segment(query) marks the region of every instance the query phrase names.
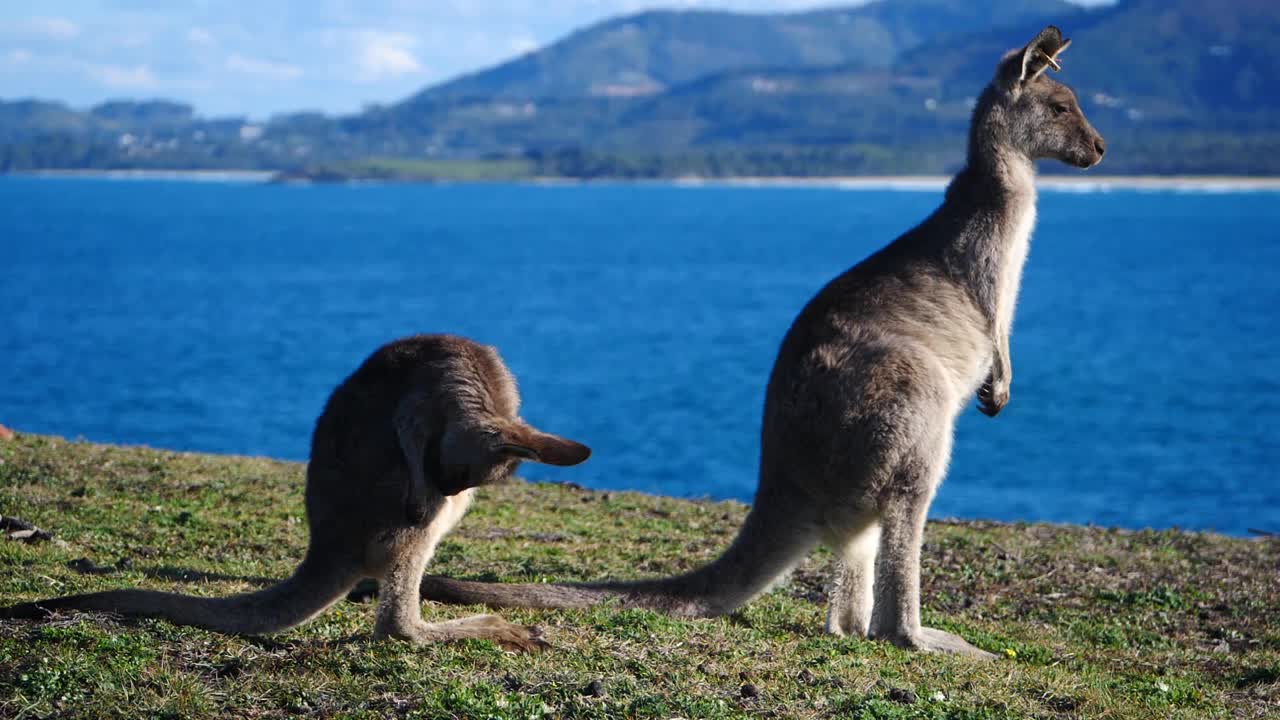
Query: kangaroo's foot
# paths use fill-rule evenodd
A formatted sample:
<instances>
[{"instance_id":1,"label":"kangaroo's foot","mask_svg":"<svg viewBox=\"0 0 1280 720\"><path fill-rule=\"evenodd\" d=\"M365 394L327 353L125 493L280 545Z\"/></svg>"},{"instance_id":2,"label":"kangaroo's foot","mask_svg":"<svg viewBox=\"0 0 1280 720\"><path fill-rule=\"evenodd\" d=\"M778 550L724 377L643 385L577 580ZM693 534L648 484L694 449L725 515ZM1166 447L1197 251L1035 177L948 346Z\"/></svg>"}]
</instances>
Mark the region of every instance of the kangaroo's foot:
<instances>
[{"instance_id":1,"label":"kangaroo's foot","mask_svg":"<svg viewBox=\"0 0 1280 720\"><path fill-rule=\"evenodd\" d=\"M510 623L495 615L478 615L465 618L428 624L420 620L413 622L401 622L376 628L374 635L378 638L393 638L419 644L474 639L491 640L508 651L536 652L551 646L543 639L541 629L535 626L528 626Z\"/></svg>"},{"instance_id":2,"label":"kangaroo's foot","mask_svg":"<svg viewBox=\"0 0 1280 720\"><path fill-rule=\"evenodd\" d=\"M998 656L976 647L957 635L933 628L921 627L912 634L899 634L875 638L886 640L901 648L923 652L953 654L987 660L997 660Z\"/></svg>"}]
</instances>

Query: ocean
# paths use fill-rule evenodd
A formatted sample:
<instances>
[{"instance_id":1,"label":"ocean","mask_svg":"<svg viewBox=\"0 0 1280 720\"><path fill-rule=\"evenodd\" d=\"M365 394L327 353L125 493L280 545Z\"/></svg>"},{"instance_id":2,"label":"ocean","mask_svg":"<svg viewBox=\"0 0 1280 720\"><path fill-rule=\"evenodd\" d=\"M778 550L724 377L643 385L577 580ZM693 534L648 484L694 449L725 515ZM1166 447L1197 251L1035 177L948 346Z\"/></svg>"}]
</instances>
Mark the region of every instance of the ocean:
<instances>
[{"instance_id":1,"label":"ocean","mask_svg":"<svg viewBox=\"0 0 1280 720\"><path fill-rule=\"evenodd\" d=\"M798 310L822 285L923 218L941 199L937 185L748 187L661 185L270 185L257 182L0 177L0 423L21 431L172 449L306 459L311 426L331 390L382 342L417 332L452 332L497 346L520 382L528 421L592 446L594 457L575 469L524 465L525 478L680 496L749 499L754 491L764 387L778 343ZM1237 535L1280 527L1280 194L1216 186L1140 191L1089 187L1043 191L1011 345L1014 375L1011 403L996 420L968 410L960 420L950 472L933 505L932 516L1214 530Z\"/></svg>"}]
</instances>

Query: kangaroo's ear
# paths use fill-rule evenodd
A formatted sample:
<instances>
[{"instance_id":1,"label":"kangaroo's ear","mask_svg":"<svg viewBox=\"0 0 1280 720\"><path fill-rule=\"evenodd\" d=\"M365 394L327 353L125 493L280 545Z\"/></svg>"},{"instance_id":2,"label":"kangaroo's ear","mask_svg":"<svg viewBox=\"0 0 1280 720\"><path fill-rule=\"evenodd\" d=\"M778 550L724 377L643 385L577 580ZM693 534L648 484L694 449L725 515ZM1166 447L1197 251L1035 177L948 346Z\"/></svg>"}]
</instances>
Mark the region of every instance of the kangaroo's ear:
<instances>
[{"instance_id":1,"label":"kangaroo's ear","mask_svg":"<svg viewBox=\"0 0 1280 720\"><path fill-rule=\"evenodd\" d=\"M504 433L504 442L501 447L503 452L514 457L557 466L569 466L576 465L586 460L592 451L585 445L554 435L543 433L526 426Z\"/></svg>"},{"instance_id":2,"label":"kangaroo's ear","mask_svg":"<svg viewBox=\"0 0 1280 720\"><path fill-rule=\"evenodd\" d=\"M1055 26L1050 25L1043 30L1029 43L1023 48L1006 54L997 70L996 83L1006 91L1012 91L1024 84L1032 81L1051 67L1056 71L1061 69L1056 57L1070 45L1071 41L1063 38L1060 30Z\"/></svg>"}]
</instances>

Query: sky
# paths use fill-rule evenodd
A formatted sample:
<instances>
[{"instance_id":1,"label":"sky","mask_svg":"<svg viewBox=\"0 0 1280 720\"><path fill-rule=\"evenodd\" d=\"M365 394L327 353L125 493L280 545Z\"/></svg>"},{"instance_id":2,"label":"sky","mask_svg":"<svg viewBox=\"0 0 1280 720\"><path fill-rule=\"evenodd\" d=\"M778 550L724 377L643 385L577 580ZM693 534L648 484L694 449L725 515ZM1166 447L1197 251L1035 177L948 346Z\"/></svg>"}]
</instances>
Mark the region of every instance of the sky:
<instances>
[{"instance_id":1,"label":"sky","mask_svg":"<svg viewBox=\"0 0 1280 720\"><path fill-rule=\"evenodd\" d=\"M432 84L500 62L549 43L578 28L609 17L655 7L712 8L759 12L795 11L841 3L806 0L504 0L156 0L3 0L0 4L0 100L30 97L62 101L80 109L108 99L160 97L188 102L205 116L244 115L260 120L276 113L309 110L339 113L354 112L371 103L392 103Z\"/></svg>"}]
</instances>

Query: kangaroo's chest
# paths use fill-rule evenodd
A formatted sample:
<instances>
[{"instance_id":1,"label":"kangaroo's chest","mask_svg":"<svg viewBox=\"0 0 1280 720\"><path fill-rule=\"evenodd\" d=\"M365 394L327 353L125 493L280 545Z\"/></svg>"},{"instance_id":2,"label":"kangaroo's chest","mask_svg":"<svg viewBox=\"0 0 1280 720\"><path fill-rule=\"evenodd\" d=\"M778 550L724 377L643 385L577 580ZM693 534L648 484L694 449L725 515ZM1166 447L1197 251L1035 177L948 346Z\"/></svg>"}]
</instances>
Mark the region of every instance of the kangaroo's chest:
<instances>
[{"instance_id":1,"label":"kangaroo's chest","mask_svg":"<svg viewBox=\"0 0 1280 720\"><path fill-rule=\"evenodd\" d=\"M1015 204L1000 230L1007 235L1001 239L1004 252L994 279L995 317L998 333L1008 333L1011 327L1019 292L1022 274L1029 250L1030 240L1036 221L1035 198L1031 196Z\"/></svg>"}]
</instances>

